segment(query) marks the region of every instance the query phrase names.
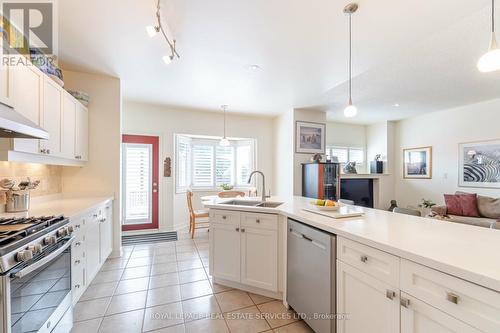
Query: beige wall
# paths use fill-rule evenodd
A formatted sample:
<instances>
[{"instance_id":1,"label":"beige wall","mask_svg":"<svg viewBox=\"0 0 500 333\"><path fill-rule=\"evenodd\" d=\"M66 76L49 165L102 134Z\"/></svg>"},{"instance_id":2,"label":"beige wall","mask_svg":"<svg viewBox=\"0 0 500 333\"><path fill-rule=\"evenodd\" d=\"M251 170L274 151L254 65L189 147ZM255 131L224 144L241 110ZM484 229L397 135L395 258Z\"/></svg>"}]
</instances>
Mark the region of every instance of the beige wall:
<instances>
[{"instance_id":1,"label":"beige wall","mask_svg":"<svg viewBox=\"0 0 500 333\"><path fill-rule=\"evenodd\" d=\"M395 128L395 196L400 206L417 205L422 198L430 199L442 205L444 193L453 193L458 190L473 192L496 197L500 197L500 189L458 188L458 143L500 139L500 99L494 100L423 115L398 122ZM402 152L403 148L423 147L424 146L433 146L433 176L431 180L417 179L402 179Z\"/></svg>"},{"instance_id":2,"label":"beige wall","mask_svg":"<svg viewBox=\"0 0 500 333\"><path fill-rule=\"evenodd\" d=\"M274 194L285 199L290 198L293 196L294 171L292 165L294 158L294 131L293 110L291 109L279 116L274 118L273 123L273 144L274 148L273 161Z\"/></svg>"},{"instance_id":3,"label":"beige wall","mask_svg":"<svg viewBox=\"0 0 500 333\"><path fill-rule=\"evenodd\" d=\"M121 245L121 212L120 208L121 172L121 92L120 79L103 75L64 71L66 89L79 90L86 92L90 95L89 114L89 161L85 167L64 167L63 174L63 192L70 195L91 196L112 195L115 199L113 209L114 218L113 225L113 257L119 253Z\"/></svg>"},{"instance_id":4,"label":"beige wall","mask_svg":"<svg viewBox=\"0 0 500 333\"><path fill-rule=\"evenodd\" d=\"M175 193L175 157L174 134L183 134L217 136L223 135L223 112L210 112L176 108L133 102L124 102L123 125L124 133L131 134L155 135L160 137L160 162L170 156L172 160L172 177L166 178L161 176L160 183L160 230L175 230L188 227L188 219L185 193ZM273 118L267 118L236 115L229 113L227 117L227 137L253 138L257 139L257 169L263 171L266 176L266 186L273 191ZM201 208L200 196L215 193L205 192L196 192L194 199L195 208Z\"/></svg>"},{"instance_id":5,"label":"beige wall","mask_svg":"<svg viewBox=\"0 0 500 333\"><path fill-rule=\"evenodd\" d=\"M31 196L39 196L57 194L62 192L62 167L58 166L45 165L41 164L6 162L0 162L0 179L6 178L15 180L18 183L25 180L30 177L32 181L40 180L40 185L35 190L31 191Z\"/></svg>"}]
</instances>

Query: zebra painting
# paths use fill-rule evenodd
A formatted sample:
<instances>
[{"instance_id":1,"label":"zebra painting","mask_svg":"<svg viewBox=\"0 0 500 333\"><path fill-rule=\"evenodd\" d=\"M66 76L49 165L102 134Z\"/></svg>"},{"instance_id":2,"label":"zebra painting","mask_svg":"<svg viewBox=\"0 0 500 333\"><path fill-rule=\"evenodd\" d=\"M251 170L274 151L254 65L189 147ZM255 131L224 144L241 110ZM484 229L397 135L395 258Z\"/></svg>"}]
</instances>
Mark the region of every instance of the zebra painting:
<instances>
[{"instance_id":1,"label":"zebra painting","mask_svg":"<svg viewBox=\"0 0 500 333\"><path fill-rule=\"evenodd\" d=\"M460 170L459 186L479 187L487 187L500 188L500 141L489 141L489 142L462 144L460 146L460 157L461 161Z\"/></svg>"}]
</instances>

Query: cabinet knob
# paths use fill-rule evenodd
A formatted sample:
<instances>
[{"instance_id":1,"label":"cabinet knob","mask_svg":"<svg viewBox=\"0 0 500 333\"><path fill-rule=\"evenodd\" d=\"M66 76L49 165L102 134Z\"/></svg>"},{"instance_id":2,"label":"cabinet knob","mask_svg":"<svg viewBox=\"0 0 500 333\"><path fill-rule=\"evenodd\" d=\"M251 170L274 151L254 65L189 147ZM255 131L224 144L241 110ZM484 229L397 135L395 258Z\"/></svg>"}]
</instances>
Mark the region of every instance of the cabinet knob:
<instances>
[{"instance_id":1,"label":"cabinet knob","mask_svg":"<svg viewBox=\"0 0 500 333\"><path fill-rule=\"evenodd\" d=\"M366 263L368 261L368 257L366 255L362 255L360 258L361 262Z\"/></svg>"},{"instance_id":2,"label":"cabinet knob","mask_svg":"<svg viewBox=\"0 0 500 333\"><path fill-rule=\"evenodd\" d=\"M451 292L448 292L447 295L447 300L452 303L454 304L458 304L459 298L459 296Z\"/></svg>"},{"instance_id":3,"label":"cabinet knob","mask_svg":"<svg viewBox=\"0 0 500 333\"><path fill-rule=\"evenodd\" d=\"M260 219L256 219L256 223L260 223Z\"/></svg>"},{"instance_id":4,"label":"cabinet knob","mask_svg":"<svg viewBox=\"0 0 500 333\"><path fill-rule=\"evenodd\" d=\"M82 225L78 224L74 226L76 227L75 228L79 229L82 227L80 226Z\"/></svg>"},{"instance_id":5,"label":"cabinet knob","mask_svg":"<svg viewBox=\"0 0 500 333\"><path fill-rule=\"evenodd\" d=\"M396 293L395 292L391 290L387 290L386 293L386 297L391 300L392 300L396 297Z\"/></svg>"},{"instance_id":6,"label":"cabinet knob","mask_svg":"<svg viewBox=\"0 0 500 333\"><path fill-rule=\"evenodd\" d=\"M48 154L50 154L50 149L47 149L46 152Z\"/></svg>"},{"instance_id":7,"label":"cabinet knob","mask_svg":"<svg viewBox=\"0 0 500 333\"><path fill-rule=\"evenodd\" d=\"M81 246L81 242L76 242L75 245L76 247Z\"/></svg>"},{"instance_id":8,"label":"cabinet knob","mask_svg":"<svg viewBox=\"0 0 500 333\"><path fill-rule=\"evenodd\" d=\"M236 232L239 232L240 230L241 229L237 227L236 229L235 227Z\"/></svg>"},{"instance_id":9,"label":"cabinet knob","mask_svg":"<svg viewBox=\"0 0 500 333\"><path fill-rule=\"evenodd\" d=\"M243 228L242 227L241 232L245 232L245 229Z\"/></svg>"},{"instance_id":10,"label":"cabinet knob","mask_svg":"<svg viewBox=\"0 0 500 333\"><path fill-rule=\"evenodd\" d=\"M400 303L400 305L406 308L408 308L410 304L410 300L405 298L401 298Z\"/></svg>"},{"instance_id":11,"label":"cabinet knob","mask_svg":"<svg viewBox=\"0 0 500 333\"><path fill-rule=\"evenodd\" d=\"M40 149L40 153L45 153L48 151L45 149Z\"/></svg>"},{"instance_id":12,"label":"cabinet knob","mask_svg":"<svg viewBox=\"0 0 500 333\"><path fill-rule=\"evenodd\" d=\"M227 218L228 217L224 215L223 217L222 215L222 219L226 220Z\"/></svg>"}]
</instances>

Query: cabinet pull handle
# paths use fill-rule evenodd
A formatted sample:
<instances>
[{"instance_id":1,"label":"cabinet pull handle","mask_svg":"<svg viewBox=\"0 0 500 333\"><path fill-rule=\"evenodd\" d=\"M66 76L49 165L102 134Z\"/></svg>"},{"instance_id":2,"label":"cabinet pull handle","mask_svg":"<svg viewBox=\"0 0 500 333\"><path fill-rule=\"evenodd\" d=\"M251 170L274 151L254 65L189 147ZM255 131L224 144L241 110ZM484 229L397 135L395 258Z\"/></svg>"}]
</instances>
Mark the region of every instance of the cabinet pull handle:
<instances>
[{"instance_id":1,"label":"cabinet pull handle","mask_svg":"<svg viewBox=\"0 0 500 333\"><path fill-rule=\"evenodd\" d=\"M406 308L408 308L410 304L410 300L405 298L401 298L400 303L400 305Z\"/></svg>"},{"instance_id":2,"label":"cabinet pull handle","mask_svg":"<svg viewBox=\"0 0 500 333\"><path fill-rule=\"evenodd\" d=\"M80 229L82 227L80 226L82 225L79 224L75 225L75 227L76 228Z\"/></svg>"},{"instance_id":3,"label":"cabinet pull handle","mask_svg":"<svg viewBox=\"0 0 500 333\"><path fill-rule=\"evenodd\" d=\"M237 227L236 229L235 227L236 232L239 232L240 230L241 229Z\"/></svg>"},{"instance_id":4,"label":"cabinet pull handle","mask_svg":"<svg viewBox=\"0 0 500 333\"><path fill-rule=\"evenodd\" d=\"M76 284L74 287L78 289L80 288L80 284Z\"/></svg>"},{"instance_id":5,"label":"cabinet pull handle","mask_svg":"<svg viewBox=\"0 0 500 333\"><path fill-rule=\"evenodd\" d=\"M80 260L75 260L75 264L80 264Z\"/></svg>"},{"instance_id":6,"label":"cabinet pull handle","mask_svg":"<svg viewBox=\"0 0 500 333\"><path fill-rule=\"evenodd\" d=\"M81 242L76 242L75 245L77 247L81 245Z\"/></svg>"},{"instance_id":7,"label":"cabinet pull handle","mask_svg":"<svg viewBox=\"0 0 500 333\"><path fill-rule=\"evenodd\" d=\"M244 227L243 229L242 227L241 232L243 232L244 234L245 230Z\"/></svg>"},{"instance_id":8,"label":"cabinet pull handle","mask_svg":"<svg viewBox=\"0 0 500 333\"><path fill-rule=\"evenodd\" d=\"M391 300L392 300L396 297L396 293L395 292L391 290L387 290L386 293L386 297Z\"/></svg>"},{"instance_id":9,"label":"cabinet pull handle","mask_svg":"<svg viewBox=\"0 0 500 333\"><path fill-rule=\"evenodd\" d=\"M366 263L368 261L368 257L366 255L362 255L360 258L361 262Z\"/></svg>"},{"instance_id":10,"label":"cabinet pull handle","mask_svg":"<svg viewBox=\"0 0 500 333\"><path fill-rule=\"evenodd\" d=\"M458 304L459 298L459 296L451 292L448 292L447 295L447 300L452 303L454 304Z\"/></svg>"},{"instance_id":11,"label":"cabinet pull handle","mask_svg":"<svg viewBox=\"0 0 500 333\"><path fill-rule=\"evenodd\" d=\"M313 240L312 239L308 237L303 234L302 233L302 238L308 241L312 242Z\"/></svg>"}]
</instances>

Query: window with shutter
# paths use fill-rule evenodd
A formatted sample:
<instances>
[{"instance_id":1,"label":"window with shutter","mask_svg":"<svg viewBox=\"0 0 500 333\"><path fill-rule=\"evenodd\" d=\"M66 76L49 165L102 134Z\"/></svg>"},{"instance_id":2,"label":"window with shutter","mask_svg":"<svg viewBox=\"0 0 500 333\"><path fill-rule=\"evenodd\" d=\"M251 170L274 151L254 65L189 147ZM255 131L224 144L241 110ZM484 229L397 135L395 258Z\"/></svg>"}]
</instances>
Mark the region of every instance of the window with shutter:
<instances>
[{"instance_id":1,"label":"window with shutter","mask_svg":"<svg viewBox=\"0 0 500 333\"><path fill-rule=\"evenodd\" d=\"M220 138L182 135L177 135L176 138L176 192L184 192L187 188L203 190L211 190L215 191L220 190L221 184L228 184L239 188L248 187L247 180L249 175L255 168L255 140L251 139L239 139L230 141L230 146L224 147L219 145Z\"/></svg>"},{"instance_id":2,"label":"window with shutter","mask_svg":"<svg viewBox=\"0 0 500 333\"><path fill-rule=\"evenodd\" d=\"M356 162L357 165L362 165L364 162L364 150L359 148L349 148L349 161L354 162Z\"/></svg>"},{"instance_id":3,"label":"window with shutter","mask_svg":"<svg viewBox=\"0 0 500 333\"><path fill-rule=\"evenodd\" d=\"M339 163L347 163L348 161L348 150L347 148L333 147L331 149L331 156L333 157L337 157Z\"/></svg>"},{"instance_id":4,"label":"window with shutter","mask_svg":"<svg viewBox=\"0 0 500 333\"><path fill-rule=\"evenodd\" d=\"M145 144L141 144L123 143L123 159L124 157L123 169L125 182L124 183L124 191L126 203L124 210L124 215L125 224L137 224L149 222L151 219L150 199L151 191L150 187L152 174L152 154L151 145Z\"/></svg>"}]
</instances>

